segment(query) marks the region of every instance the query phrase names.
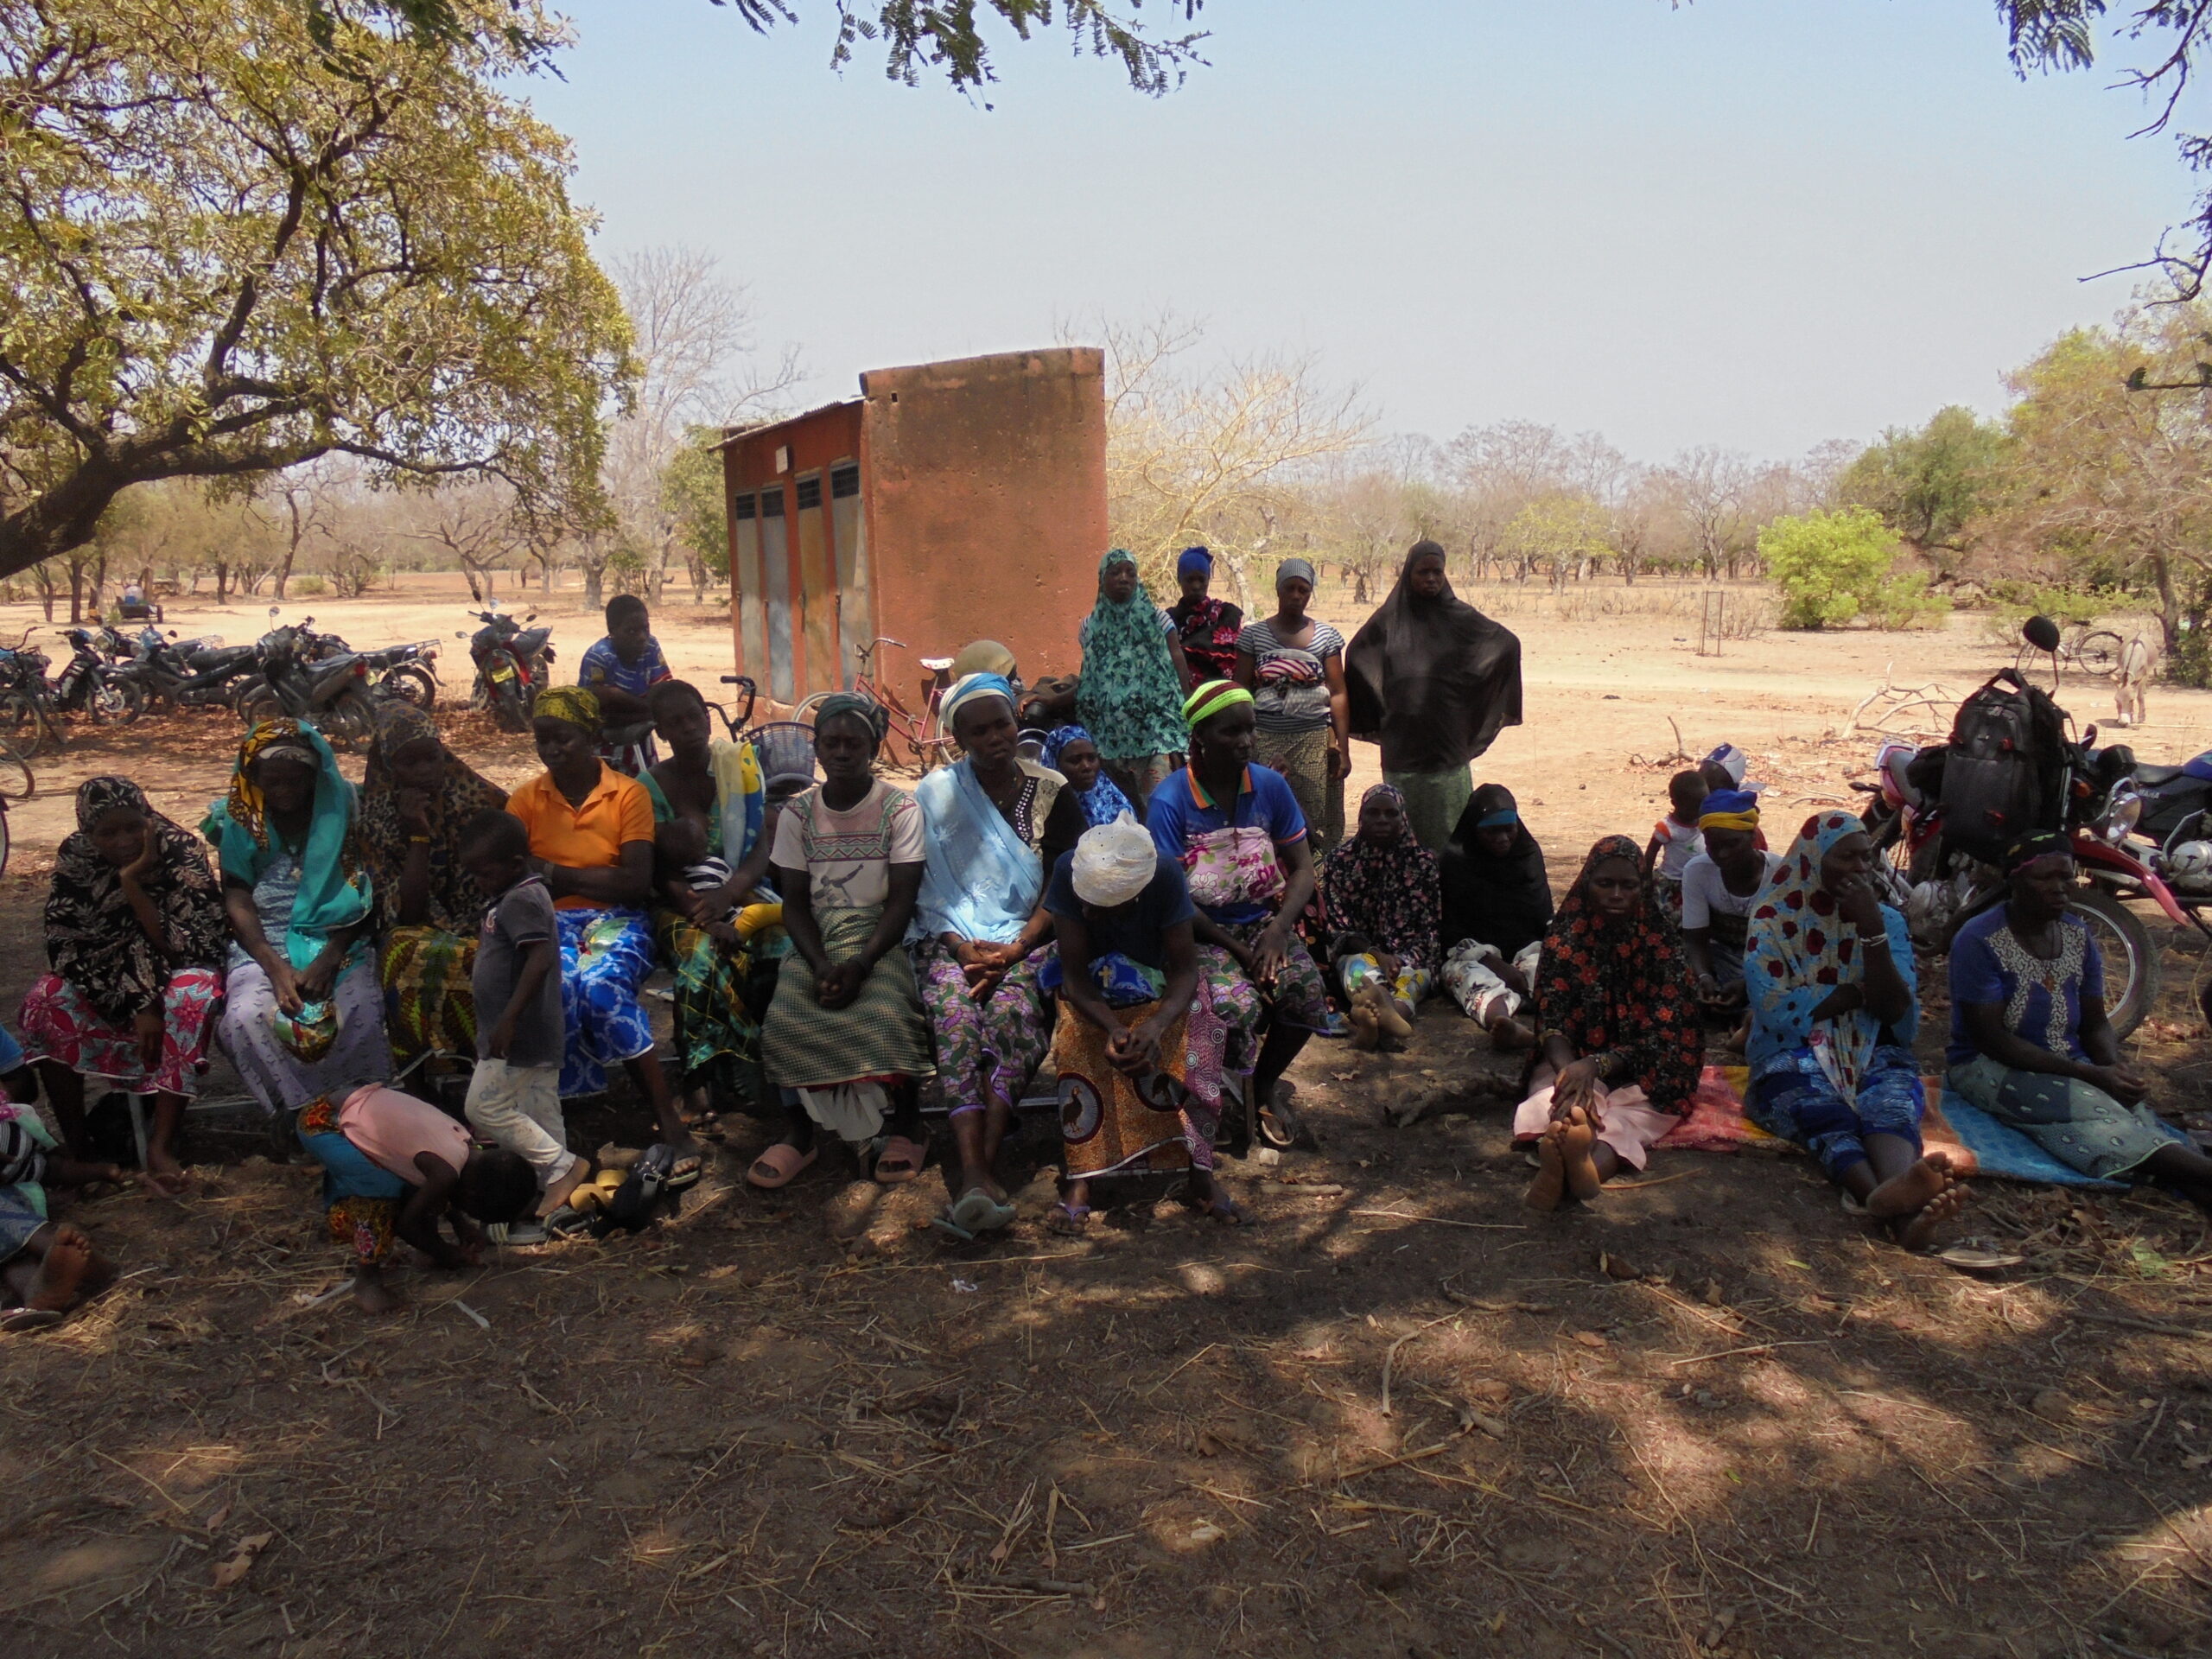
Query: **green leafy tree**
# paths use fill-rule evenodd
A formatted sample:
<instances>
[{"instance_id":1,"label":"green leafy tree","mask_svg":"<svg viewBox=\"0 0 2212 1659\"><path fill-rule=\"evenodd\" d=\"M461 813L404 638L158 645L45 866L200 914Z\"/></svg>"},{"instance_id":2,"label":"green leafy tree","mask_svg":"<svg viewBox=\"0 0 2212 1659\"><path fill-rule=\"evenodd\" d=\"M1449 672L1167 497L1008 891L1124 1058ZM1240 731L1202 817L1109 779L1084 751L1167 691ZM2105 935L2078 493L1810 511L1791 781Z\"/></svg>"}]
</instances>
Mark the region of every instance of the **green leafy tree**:
<instances>
[{"instance_id":1,"label":"green leafy tree","mask_svg":"<svg viewBox=\"0 0 2212 1659\"><path fill-rule=\"evenodd\" d=\"M670 461L661 474L663 503L674 521L676 539L686 556L696 594L702 602L709 581L727 581L728 567L723 462L716 430L695 427Z\"/></svg>"},{"instance_id":2,"label":"green leafy tree","mask_svg":"<svg viewBox=\"0 0 2212 1659\"><path fill-rule=\"evenodd\" d=\"M1499 540L1500 555L1526 569L1547 570L1554 590L1563 590L1568 580L1613 551L1608 536L1611 525L1605 508L1587 497L1562 493L1542 495L1522 507L1507 524Z\"/></svg>"},{"instance_id":3,"label":"green leafy tree","mask_svg":"<svg viewBox=\"0 0 2212 1659\"><path fill-rule=\"evenodd\" d=\"M1784 629L1815 630L1844 626L1864 616L1882 626L1901 626L1917 615L1948 607L1942 601L1928 599L1923 578L1898 569L1904 550L1897 537L1871 508L1848 507L1775 518L1759 532L1758 551L1784 599L1780 623Z\"/></svg>"},{"instance_id":4,"label":"green leafy tree","mask_svg":"<svg viewBox=\"0 0 2212 1659\"><path fill-rule=\"evenodd\" d=\"M560 38L537 0L441 0L459 31L425 40L385 15L330 4L312 16L298 0L0 0L0 576L82 546L120 492L162 479L194 478L250 487L259 476L332 453L359 457L372 483L471 474L502 477L525 499L569 498L597 474L606 417L628 381L628 334L616 293L591 259L588 219L568 198L569 147L502 84L539 63L538 48L509 37Z\"/></svg>"},{"instance_id":5,"label":"green leafy tree","mask_svg":"<svg viewBox=\"0 0 2212 1659\"><path fill-rule=\"evenodd\" d=\"M1939 579L1951 579L1968 548L1968 532L1999 490L2007 437L2001 424L1983 420L1970 410L1955 405L1940 410L1923 429L1891 428L1847 468L1837 486L1841 501L1873 509L1916 552L1935 565Z\"/></svg>"}]
</instances>

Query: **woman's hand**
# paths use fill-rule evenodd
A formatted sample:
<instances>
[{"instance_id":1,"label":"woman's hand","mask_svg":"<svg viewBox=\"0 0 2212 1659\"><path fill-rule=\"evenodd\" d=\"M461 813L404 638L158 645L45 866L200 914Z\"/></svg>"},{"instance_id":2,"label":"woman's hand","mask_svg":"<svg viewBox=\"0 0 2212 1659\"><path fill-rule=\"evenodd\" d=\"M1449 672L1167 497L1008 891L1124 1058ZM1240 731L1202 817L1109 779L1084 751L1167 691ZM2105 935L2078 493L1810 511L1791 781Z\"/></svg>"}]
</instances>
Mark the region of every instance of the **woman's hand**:
<instances>
[{"instance_id":1,"label":"woman's hand","mask_svg":"<svg viewBox=\"0 0 2212 1659\"><path fill-rule=\"evenodd\" d=\"M308 1001L323 1001L330 995L345 954L342 950L326 946L297 980L298 994Z\"/></svg>"},{"instance_id":2,"label":"woman's hand","mask_svg":"<svg viewBox=\"0 0 2212 1659\"><path fill-rule=\"evenodd\" d=\"M2144 1099L2149 1092L2149 1078L2124 1063L2107 1066L2087 1067L2084 1079L2123 1105L2132 1106Z\"/></svg>"},{"instance_id":3,"label":"woman's hand","mask_svg":"<svg viewBox=\"0 0 2212 1659\"><path fill-rule=\"evenodd\" d=\"M268 967L268 976L280 1010L288 1015L296 1016L303 1010L304 1003L298 976L287 959L279 954Z\"/></svg>"},{"instance_id":4,"label":"woman's hand","mask_svg":"<svg viewBox=\"0 0 2212 1659\"><path fill-rule=\"evenodd\" d=\"M396 791L394 800L396 812L402 826L412 835L428 836L431 829L429 814L434 798L429 791L417 788L402 787Z\"/></svg>"},{"instance_id":5,"label":"woman's hand","mask_svg":"<svg viewBox=\"0 0 2212 1659\"><path fill-rule=\"evenodd\" d=\"M1288 930L1279 917L1264 928L1250 948L1248 970L1255 984L1263 988L1272 986L1279 976L1286 962L1289 947Z\"/></svg>"},{"instance_id":6,"label":"woman's hand","mask_svg":"<svg viewBox=\"0 0 2212 1659\"><path fill-rule=\"evenodd\" d=\"M1602 1078L1594 1058L1584 1058L1574 1060L1560 1071L1554 1080L1551 1114L1555 1122L1578 1108L1586 1111L1594 1127L1604 1128L1600 1114L1604 1092Z\"/></svg>"},{"instance_id":7,"label":"woman's hand","mask_svg":"<svg viewBox=\"0 0 2212 1659\"><path fill-rule=\"evenodd\" d=\"M159 1064L162 1048L164 1031L164 1010L157 1006L137 1011L133 1019L134 1032L139 1059L145 1071L150 1074Z\"/></svg>"},{"instance_id":8,"label":"woman's hand","mask_svg":"<svg viewBox=\"0 0 2212 1659\"><path fill-rule=\"evenodd\" d=\"M1158 1067L1160 1057L1162 1032L1157 1021L1149 1019L1135 1027L1117 1030L1109 1039L1105 1049L1109 1064L1125 1075L1134 1076Z\"/></svg>"},{"instance_id":9,"label":"woman's hand","mask_svg":"<svg viewBox=\"0 0 2212 1659\"><path fill-rule=\"evenodd\" d=\"M1696 995L1700 1003L1709 1006L1718 1005L1722 1000L1721 988L1715 976L1708 972L1699 975L1696 982Z\"/></svg>"},{"instance_id":10,"label":"woman's hand","mask_svg":"<svg viewBox=\"0 0 2212 1659\"><path fill-rule=\"evenodd\" d=\"M149 828L143 839L140 853L119 872L120 880L127 886L135 887L142 885L144 880L156 869L158 864L156 837Z\"/></svg>"},{"instance_id":11,"label":"woman's hand","mask_svg":"<svg viewBox=\"0 0 2212 1659\"><path fill-rule=\"evenodd\" d=\"M867 969L856 957L832 965L817 976L817 998L818 1006L830 1010L843 1009L854 1001L867 975Z\"/></svg>"},{"instance_id":12,"label":"woman's hand","mask_svg":"<svg viewBox=\"0 0 2212 1659\"><path fill-rule=\"evenodd\" d=\"M1840 917L1859 931L1872 934L1883 932L1885 929L1878 890L1871 877L1863 874L1845 880L1834 893Z\"/></svg>"}]
</instances>

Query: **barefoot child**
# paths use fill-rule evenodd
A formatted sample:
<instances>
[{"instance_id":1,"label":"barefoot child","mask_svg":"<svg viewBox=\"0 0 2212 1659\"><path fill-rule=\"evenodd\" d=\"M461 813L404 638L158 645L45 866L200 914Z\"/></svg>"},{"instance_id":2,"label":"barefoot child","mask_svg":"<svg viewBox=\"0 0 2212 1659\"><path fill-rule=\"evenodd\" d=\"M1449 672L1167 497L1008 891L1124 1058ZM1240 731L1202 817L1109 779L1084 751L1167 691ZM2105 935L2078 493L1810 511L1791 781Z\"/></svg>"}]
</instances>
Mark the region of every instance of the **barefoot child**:
<instances>
[{"instance_id":1,"label":"barefoot child","mask_svg":"<svg viewBox=\"0 0 2212 1659\"><path fill-rule=\"evenodd\" d=\"M1675 930L1663 919L1632 840L1616 835L1598 842L1561 905L1546 939L1535 989L1541 1049L1528 1078L1531 1092L1515 1112L1515 1139L1538 1141L1539 1171L1524 1199L1532 1210L1551 1211L1566 1195L1588 1201L1620 1167L1644 1168L1649 1148L1673 1128L1696 1090L1702 1066L1702 1039Z\"/></svg>"},{"instance_id":2,"label":"barefoot child","mask_svg":"<svg viewBox=\"0 0 2212 1659\"><path fill-rule=\"evenodd\" d=\"M543 1217L558 1209L587 1172L586 1162L567 1148L558 1080L565 1037L555 906L546 882L529 868L529 836L521 820L501 810L480 813L467 827L461 846L464 868L492 900L480 925L472 985L478 1020L478 1058L464 1108L469 1122L484 1137L526 1160L542 1192L535 1213Z\"/></svg>"},{"instance_id":3,"label":"barefoot child","mask_svg":"<svg viewBox=\"0 0 2212 1659\"><path fill-rule=\"evenodd\" d=\"M535 1173L518 1153L472 1145L464 1128L437 1108L382 1085L370 1084L335 1104L327 1095L310 1102L299 1112L298 1130L302 1147L323 1165L327 1224L333 1239L352 1245L355 1258L354 1299L365 1312L383 1313L397 1306L381 1270L398 1239L415 1246L444 1270L474 1265L480 1258L482 1237L474 1222L512 1223L531 1209L537 1191ZM456 1243L448 1243L437 1230L441 1217L451 1219Z\"/></svg>"},{"instance_id":4,"label":"barefoot child","mask_svg":"<svg viewBox=\"0 0 2212 1659\"><path fill-rule=\"evenodd\" d=\"M1656 825L1643 855L1643 869L1655 881L1655 890L1670 919L1680 925L1681 908L1681 882L1689 861L1703 850L1702 836L1698 825L1708 786L1702 771L1687 770L1675 773L1669 785L1669 810Z\"/></svg>"},{"instance_id":5,"label":"barefoot child","mask_svg":"<svg viewBox=\"0 0 2212 1659\"><path fill-rule=\"evenodd\" d=\"M81 1162L59 1154L53 1137L34 1109L0 1098L0 1332L29 1331L60 1323L67 1312L113 1280L113 1267L94 1251L90 1236L75 1226L48 1220L45 1185L126 1181L129 1176L117 1165ZM22 1076L21 1052L10 1034L0 1031L0 1072Z\"/></svg>"}]
</instances>

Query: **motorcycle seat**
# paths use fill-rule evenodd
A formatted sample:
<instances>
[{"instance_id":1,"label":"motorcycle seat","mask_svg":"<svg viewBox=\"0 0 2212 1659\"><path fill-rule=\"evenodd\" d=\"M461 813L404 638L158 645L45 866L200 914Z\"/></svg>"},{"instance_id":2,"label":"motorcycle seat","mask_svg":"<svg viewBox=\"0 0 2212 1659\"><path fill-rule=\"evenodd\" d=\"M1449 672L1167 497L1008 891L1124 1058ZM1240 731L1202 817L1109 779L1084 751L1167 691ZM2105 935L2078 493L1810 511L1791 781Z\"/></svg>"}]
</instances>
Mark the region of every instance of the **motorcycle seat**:
<instances>
[{"instance_id":1,"label":"motorcycle seat","mask_svg":"<svg viewBox=\"0 0 2212 1659\"><path fill-rule=\"evenodd\" d=\"M2181 766L2159 766L2139 763L2132 775L2139 789L2156 787L2185 779L2198 781Z\"/></svg>"}]
</instances>

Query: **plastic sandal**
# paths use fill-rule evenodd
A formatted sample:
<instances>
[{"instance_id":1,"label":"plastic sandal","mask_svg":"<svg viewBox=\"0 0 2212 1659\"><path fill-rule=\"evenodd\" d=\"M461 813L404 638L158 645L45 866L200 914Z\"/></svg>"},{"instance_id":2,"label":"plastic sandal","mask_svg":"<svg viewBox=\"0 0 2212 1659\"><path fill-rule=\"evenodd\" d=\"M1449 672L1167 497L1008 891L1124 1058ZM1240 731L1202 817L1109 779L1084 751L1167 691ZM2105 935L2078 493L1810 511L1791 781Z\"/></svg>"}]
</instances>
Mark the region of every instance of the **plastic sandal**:
<instances>
[{"instance_id":1,"label":"plastic sandal","mask_svg":"<svg viewBox=\"0 0 2212 1659\"><path fill-rule=\"evenodd\" d=\"M981 1187L970 1189L952 1204L947 1214L955 1225L972 1236L1002 1230L1016 1218L1016 1211L1012 1205L1000 1203Z\"/></svg>"},{"instance_id":2,"label":"plastic sandal","mask_svg":"<svg viewBox=\"0 0 2212 1659\"><path fill-rule=\"evenodd\" d=\"M1045 1217L1045 1224L1049 1230L1064 1236L1080 1236L1084 1233L1092 1212L1090 1206L1072 1205L1063 1201L1053 1205Z\"/></svg>"},{"instance_id":3,"label":"plastic sandal","mask_svg":"<svg viewBox=\"0 0 2212 1659\"><path fill-rule=\"evenodd\" d=\"M67 1315L58 1311L22 1308L0 1315L0 1333L22 1334L51 1328L64 1323Z\"/></svg>"},{"instance_id":4,"label":"plastic sandal","mask_svg":"<svg viewBox=\"0 0 2212 1659\"><path fill-rule=\"evenodd\" d=\"M777 1143L762 1153L747 1169L746 1179L748 1184L763 1190L776 1190L786 1186L816 1161L819 1153L812 1148L802 1154L789 1143Z\"/></svg>"},{"instance_id":5,"label":"plastic sandal","mask_svg":"<svg viewBox=\"0 0 2212 1659\"><path fill-rule=\"evenodd\" d=\"M926 1155L926 1147L905 1136L893 1135L887 1140L875 1160L874 1178L879 1184L893 1185L912 1181L920 1174Z\"/></svg>"}]
</instances>

